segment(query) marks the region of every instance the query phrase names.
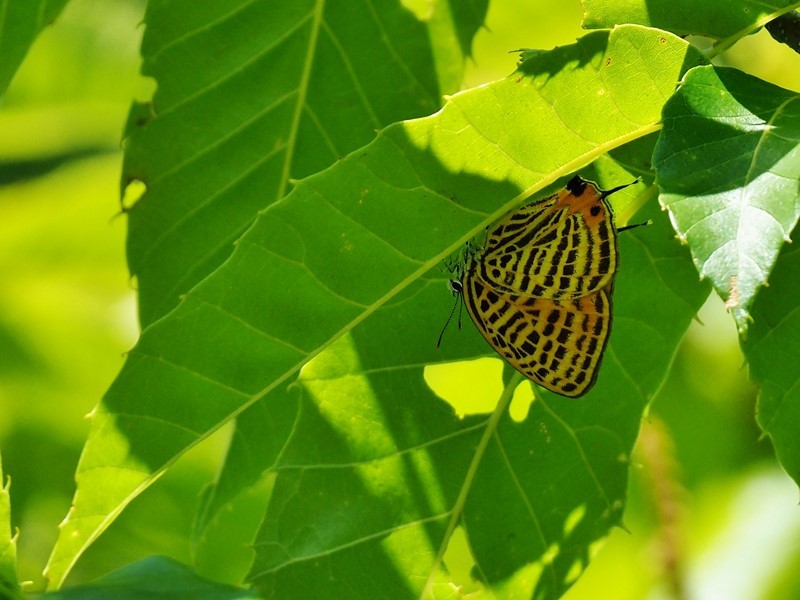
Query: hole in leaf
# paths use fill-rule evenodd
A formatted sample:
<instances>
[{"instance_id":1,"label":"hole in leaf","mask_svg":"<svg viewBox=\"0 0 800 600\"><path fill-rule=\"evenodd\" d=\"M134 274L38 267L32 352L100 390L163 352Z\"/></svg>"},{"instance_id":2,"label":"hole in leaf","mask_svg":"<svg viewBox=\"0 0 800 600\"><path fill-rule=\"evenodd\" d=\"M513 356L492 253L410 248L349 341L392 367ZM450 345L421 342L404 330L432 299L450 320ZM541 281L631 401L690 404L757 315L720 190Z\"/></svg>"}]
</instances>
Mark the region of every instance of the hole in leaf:
<instances>
[{"instance_id":1,"label":"hole in leaf","mask_svg":"<svg viewBox=\"0 0 800 600\"><path fill-rule=\"evenodd\" d=\"M509 409L509 413L512 419L517 422L521 422L525 420L528 414L531 404L535 399L532 386L529 381L524 381L516 387Z\"/></svg>"},{"instance_id":2,"label":"hole in leaf","mask_svg":"<svg viewBox=\"0 0 800 600\"><path fill-rule=\"evenodd\" d=\"M502 379L503 363L499 358L486 358L425 366L424 377L426 383L435 394L450 404L460 418L474 414L485 414L493 411L503 392L503 383Z\"/></svg>"},{"instance_id":3,"label":"hole in leaf","mask_svg":"<svg viewBox=\"0 0 800 600\"><path fill-rule=\"evenodd\" d=\"M138 179L133 179L128 182L123 191L121 202L123 212L128 212L144 194L147 190L147 185L142 181Z\"/></svg>"},{"instance_id":4,"label":"hole in leaf","mask_svg":"<svg viewBox=\"0 0 800 600\"><path fill-rule=\"evenodd\" d=\"M443 558L450 579L451 585L458 593L460 597L465 597L469 594L477 592L481 589L482 585L473 578L472 572L476 565L463 527L457 526L454 530L448 542Z\"/></svg>"},{"instance_id":5,"label":"hole in leaf","mask_svg":"<svg viewBox=\"0 0 800 600\"><path fill-rule=\"evenodd\" d=\"M493 411L503 392L503 384L502 377L504 365L503 360L487 357L478 359L426 366L424 372L425 382L434 393L452 406L460 418L475 414L486 414ZM514 421L521 422L526 418L531 404L535 399L532 386L529 381L523 381L515 389L509 409L509 414Z\"/></svg>"}]
</instances>

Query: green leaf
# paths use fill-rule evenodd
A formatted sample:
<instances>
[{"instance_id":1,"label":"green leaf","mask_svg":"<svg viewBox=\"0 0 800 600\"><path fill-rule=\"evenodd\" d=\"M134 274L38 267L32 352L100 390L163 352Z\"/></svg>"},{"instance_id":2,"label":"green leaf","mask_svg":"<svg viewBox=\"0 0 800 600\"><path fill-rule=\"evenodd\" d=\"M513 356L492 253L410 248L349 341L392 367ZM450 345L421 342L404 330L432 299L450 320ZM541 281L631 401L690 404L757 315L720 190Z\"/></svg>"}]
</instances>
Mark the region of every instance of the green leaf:
<instances>
[{"instance_id":1,"label":"green leaf","mask_svg":"<svg viewBox=\"0 0 800 600\"><path fill-rule=\"evenodd\" d=\"M754 321L742 346L749 363L751 378L760 385L757 415L759 425L772 440L778 459L791 477L800 485L800 440L797 433L800 428L800 371L797 367L797 358L800 354L800 312L796 298L797 284L800 279L800 250L794 245L786 245L777 262L768 287L761 291L753 306Z\"/></svg>"},{"instance_id":2,"label":"green leaf","mask_svg":"<svg viewBox=\"0 0 800 600\"><path fill-rule=\"evenodd\" d=\"M210 14L193 13L194 22L181 24L171 21L173 7L151 2L146 18L147 28L143 46L144 70L158 80L160 89L153 101L175 126L192 130L171 137L145 131L161 118L140 105L132 112L126 164L132 177L159 171L164 160L174 160L174 153L201 153L190 107L180 101L181 96L199 95L198 106L216 126L204 133L209 137L199 143L210 150L224 140L224 155L239 155L241 164L260 164L269 153L264 150L265 138L294 138L294 150L284 148L277 164L258 168L257 181L242 181L232 190L229 182L243 167L232 168L230 162L188 165L185 172L172 173L149 181L148 193L132 208L128 255L138 278L143 325L157 318L205 273L219 264L233 247L230 243L255 216L256 211L281 197L290 177L298 178L322 168L340 156L372 139L377 128L398 120L432 112L441 105L440 91L454 91L460 83L472 37L483 21L487 0L465 3L434 2L415 18L397 3L377 6L359 2L325 5L323 13L317 14L318 6L309 3L306 11L293 6L273 7L277 19L251 17L252 5L246 14L220 20L213 12L231 10L217 3ZM211 94L213 87L185 73L199 73L197 63L206 62L217 44L229 45L232 37L242 50L226 56L228 63L218 67L222 73L248 69L252 76L275 88L271 95L290 97L300 115L298 122L273 121L267 134L253 121L229 135L230 103ZM237 109L247 114L263 112L263 94L251 88L249 80L220 78L227 95L237 99ZM205 518L198 520L199 544L207 549L200 560L212 570L221 564L214 554L229 558L231 550L206 540ZM289 51L285 31L309 32L309 46L305 52ZM258 32L248 36L226 34L226 28L237 27L243 18ZM191 45L172 43L185 37L184 29L202 31ZM215 256L208 256L208 240L221 240L225 247ZM309 79L302 89L293 90L286 74ZM260 58L255 68L239 55L246 52ZM163 219L164 211L177 204L185 207ZM208 220L208 211L227 216ZM187 180L193 191L187 195L182 188ZM233 537L228 526L225 539Z\"/></svg>"},{"instance_id":3,"label":"green leaf","mask_svg":"<svg viewBox=\"0 0 800 600\"><path fill-rule=\"evenodd\" d=\"M702 277L708 277L731 311L741 333L747 330L750 306L759 287L766 283L778 252L800 216L800 96L733 69L705 66L689 71L676 94L667 103L664 110L664 126L652 160L661 192L660 202L669 211L678 235L688 242L696 265Z\"/></svg>"},{"instance_id":4,"label":"green leaf","mask_svg":"<svg viewBox=\"0 0 800 600\"><path fill-rule=\"evenodd\" d=\"M0 488L0 595L5 594L9 596L14 592L19 590L19 584L17 572L17 536L12 533L11 522L10 495L9 497L10 480L4 480L1 465L0 466L0 480L3 484Z\"/></svg>"},{"instance_id":5,"label":"green leaf","mask_svg":"<svg viewBox=\"0 0 800 600\"><path fill-rule=\"evenodd\" d=\"M167 557L153 556L144 559L113 572L92 583L61 591L42 595L42 600L139 600L143 598L157 598L163 600L183 600L188 598L208 600L257 600L258 596L252 592L202 579L190 569L184 565Z\"/></svg>"},{"instance_id":6,"label":"green leaf","mask_svg":"<svg viewBox=\"0 0 800 600\"><path fill-rule=\"evenodd\" d=\"M374 327L355 347L360 358L381 363L381 371L394 378L414 367L403 376L407 387L394 388L394 380L376 390L378 400L401 406L413 399L404 392L421 390L423 364L487 354L476 331L463 347L436 353L432 337L451 303L438 264L508 211L541 189L619 146L657 131L663 100L670 95L682 72L704 59L679 37L635 26L587 35L578 42L525 62L511 78L456 95L434 116L387 127L373 142L320 173L301 181L286 198L263 211L224 265L191 290L176 309L148 327L92 418L91 431L76 474L78 490L47 569L56 586L77 558L134 496L153 482L179 456L243 410L263 399L275 415L276 448L299 443L325 461L337 458L316 439L294 439L284 425L297 415L295 377L306 362ZM678 269L643 277L663 293L652 302L681 310L673 319L650 320L655 308L635 300L649 297L631 272L632 289L621 276L617 304L641 311L616 318L616 333L595 393L567 406L568 428L548 417L561 442L551 450L580 457L584 446L592 449L591 467L579 461L575 472L585 475L600 467L618 467L603 496L594 483L577 552L619 518L619 510L607 510L624 492L625 469L619 457L633 442L642 408L659 383L679 337L703 296L693 273ZM410 411L403 419L435 437L455 425L451 409L437 400L438 422L429 425ZM467 437L459 436L464 446L454 460L482 465ZM598 420L619 420L624 436L594 424ZM644 265L662 261L662 254L642 252ZM653 362L642 359L641 341L649 341ZM671 300L670 289L691 299L684 304ZM367 390L353 401L371 403L373 391ZM342 393L334 386L330 391L333 406ZM490 430L473 422L477 437ZM547 509L565 519L561 505ZM441 550L441 534L428 561ZM600 506L607 513L598 524L596 511ZM460 492L443 489L445 500ZM545 501L556 498L545 485ZM589 410L604 400L605 410ZM328 523L333 531L347 523Z\"/></svg>"},{"instance_id":7,"label":"green leaf","mask_svg":"<svg viewBox=\"0 0 800 600\"><path fill-rule=\"evenodd\" d=\"M374 138L375 131L393 122L432 113L441 106L441 94L457 89L469 41L482 22L486 0L471 4L472 10L447 14L448 2L437 1L423 22L397 2L383 3L379 9L364 0L332 3L304 0L287 3L228 1L199 5L191 0L175 3L161 0L148 3L142 49L144 74L154 77L159 85L151 106L134 106L129 121L123 180L144 182L147 192L129 209L128 259L131 273L137 277L141 324L148 325L177 305L179 297L221 264L258 211L286 195L293 181L318 171Z\"/></svg>"},{"instance_id":8,"label":"green leaf","mask_svg":"<svg viewBox=\"0 0 800 600\"><path fill-rule=\"evenodd\" d=\"M590 29L609 28L621 23L633 23L665 29L679 35L699 35L720 40L738 34L743 31L752 31L758 28L772 16L776 16L785 12L791 7L800 5L796 0L744 0L701 2L694 0L581 0L584 11L583 27Z\"/></svg>"},{"instance_id":9,"label":"green leaf","mask_svg":"<svg viewBox=\"0 0 800 600\"><path fill-rule=\"evenodd\" d=\"M3 96L18 67L22 62L33 43L42 29L54 21L66 4L68 0L26 0L22 2L15 0L0 0L0 99Z\"/></svg>"},{"instance_id":10,"label":"green leaf","mask_svg":"<svg viewBox=\"0 0 800 600\"><path fill-rule=\"evenodd\" d=\"M268 473L258 481L250 479L237 485L233 494L225 494L224 502L219 502L221 495L219 477L205 489L196 520L193 535L193 563L200 573L215 580L237 584L245 580L253 559L252 543L263 518L271 494L274 477ZM238 439L241 430L259 429L259 437L266 445L273 437L273 424L269 421L255 421L253 411L246 411L237 419L235 432ZM222 472L226 475L242 471L251 474L255 461L252 456ZM254 479L258 479L261 473L257 473ZM227 481L221 485L226 487Z\"/></svg>"},{"instance_id":11,"label":"green leaf","mask_svg":"<svg viewBox=\"0 0 800 600\"><path fill-rule=\"evenodd\" d=\"M204 536L203 529L208 520L231 509L229 503L236 502L241 493L248 496L251 492L249 486L261 480L262 474L272 466L280 446L293 425L294 414L277 412L270 408L275 401L263 401L245 411L238 419L227 462L206 500L205 513L198 521L198 535ZM649 162L657 132L638 138L612 151L615 161L623 166L627 171L645 179L652 178ZM223 559L226 553L216 545L204 544L203 559L206 563L214 563ZM523 52L524 60L543 55L541 63L529 62L527 68L535 71L538 67L530 65L548 65L552 59L547 59L545 51ZM482 340L477 343L476 352L484 348ZM251 539L244 538L241 543L251 543ZM610 185L619 183L619 180L611 180ZM265 427L269 427L269 434L265 435ZM218 556L214 557L214 552L223 552ZM580 88L581 83L576 83L576 88Z\"/></svg>"},{"instance_id":12,"label":"green leaf","mask_svg":"<svg viewBox=\"0 0 800 600\"><path fill-rule=\"evenodd\" d=\"M277 476L270 508L255 545L257 556L251 575L263 593L286 599L326 596L332 581L350 590L349 598L430 598L443 596L453 583L441 564L455 526L463 527L475 565L473 573L493 597L559 597L589 562L589 549L620 521L624 505L629 459L644 407L662 381L681 335L706 296L684 251L674 243L668 221L652 206L647 214L658 221L655 226L620 236L622 265L615 288L614 330L598 383L586 400L572 401L545 392L534 401L523 423L512 421L502 401L493 414L458 419L425 384L414 351L420 356L419 339L428 336L427 360L435 354L430 327L417 317L433 305L443 314L447 300L444 282L425 286L403 304L382 309L302 369L299 390L281 406L259 403L267 423L270 410L294 419L290 436L268 467ZM442 360L489 351L470 322L463 333L450 339ZM255 451L249 458L265 454L264 433L238 442ZM393 341L391 354L380 347L385 339Z\"/></svg>"}]
</instances>

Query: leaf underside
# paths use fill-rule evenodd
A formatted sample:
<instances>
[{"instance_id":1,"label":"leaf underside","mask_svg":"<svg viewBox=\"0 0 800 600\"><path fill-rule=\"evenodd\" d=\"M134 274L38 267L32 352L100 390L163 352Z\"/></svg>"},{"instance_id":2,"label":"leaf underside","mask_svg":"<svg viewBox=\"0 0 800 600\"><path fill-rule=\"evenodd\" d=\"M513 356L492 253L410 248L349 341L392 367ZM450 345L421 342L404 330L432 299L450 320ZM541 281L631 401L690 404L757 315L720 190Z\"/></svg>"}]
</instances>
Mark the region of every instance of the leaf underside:
<instances>
[{"instance_id":1,"label":"leaf underside","mask_svg":"<svg viewBox=\"0 0 800 600\"><path fill-rule=\"evenodd\" d=\"M654 156L661 203L669 212L678 235L687 242L701 276L709 278L733 315L741 332L746 331L750 318L749 309L759 288L767 283L770 272L781 248L800 216L800 96L733 69L704 66L690 71L664 110L664 124Z\"/></svg>"},{"instance_id":2,"label":"leaf underside","mask_svg":"<svg viewBox=\"0 0 800 600\"><path fill-rule=\"evenodd\" d=\"M470 39L481 23L486 0L474 4L475 14L441 14L446 4L439 2L429 20L420 21L398 3L386 3L379 12L366 0L333 3L305 0L283 3L227 1L198 6L195 1L167 2L148 2L142 51L144 73L159 82L151 106L134 105L128 125L123 182L140 181L147 187L143 196L128 210L129 230L127 254L131 273L137 277L141 325L145 327L176 306L180 296L223 263L258 212L281 198L291 189L291 181L317 172L374 138L375 131L395 121L430 114L440 107L441 94L456 89L466 52L460 39ZM192 15L176 21L173 14Z\"/></svg>"},{"instance_id":3,"label":"leaf underside","mask_svg":"<svg viewBox=\"0 0 800 600\"><path fill-rule=\"evenodd\" d=\"M92 418L91 432L77 472L78 492L50 562L50 574L57 583L81 551L127 503L185 451L248 407L263 423L235 441L225 466L274 472L276 482L256 547L252 578L265 594L281 598L306 597L327 581L356 597L375 598L378 584L382 595L415 597L449 583L439 564L454 524L464 526L479 578L492 590L564 591L587 562L590 547L620 521L629 457L643 409L663 378L680 337L707 293L655 205L648 209L657 225L626 234L621 240L621 266L615 293L614 327L596 388L583 399L570 401L544 394L521 424L502 416L461 419L424 384L423 365L486 355L489 350L475 330L467 328L457 342L437 352L432 344L450 301L438 263L532 194L596 160L597 175L630 178L604 154L656 131L662 106L685 70L704 61L683 40L653 29L622 27L587 35L577 43L531 58L509 79L458 94L432 117L389 126L371 143L322 172L301 181L286 198L263 211L222 266L191 289L177 308L148 327Z\"/></svg>"}]
</instances>

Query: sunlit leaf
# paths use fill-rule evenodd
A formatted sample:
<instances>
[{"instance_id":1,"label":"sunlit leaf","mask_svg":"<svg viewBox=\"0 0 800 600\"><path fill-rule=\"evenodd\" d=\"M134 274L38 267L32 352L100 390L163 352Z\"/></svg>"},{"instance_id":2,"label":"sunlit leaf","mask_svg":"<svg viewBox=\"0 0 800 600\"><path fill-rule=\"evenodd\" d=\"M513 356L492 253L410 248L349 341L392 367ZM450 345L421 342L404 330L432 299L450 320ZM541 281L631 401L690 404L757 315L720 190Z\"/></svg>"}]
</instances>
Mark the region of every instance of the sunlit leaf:
<instances>
[{"instance_id":1,"label":"sunlit leaf","mask_svg":"<svg viewBox=\"0 0 800 600\"><path fill-rule=\"evenodd\" d=\"M664 29L680 35L698 35L718 39L724 38L759 26L772 15L776 15L797 2L792 0L745 0L701 2L694 0L582 0L584 11L583 25L587 28L609 28L622 23L635 23Z\"/></svg>"},{"instance_id":2,"label":"sunlit leaf","mask_svg":"<svg viewBox=\"0 0 800 600\"><path fill-rule=\"evenodd\" d=\"M630 455L644 406L662 381L680 337L705 296L684 250L674 244L667 220L651 206L657 225L621 237L621 266L616 288L615 328L596 387L581 401L545 393L533 403L524 422L514 422L502 405L495 414L458 419L424 383L420 366L413 361L414 348L425 358L434 356L431 335L428 349L417 347L427 328L416 320L432 305L446 311L445 284L428 285L407 301L379 312L302 369L299 391L269 409L293 420L290 436L268 468L277 475L271 506L255 546L257 556L251 576L263 591L286 599L322 596L332 581L355 588L353 598L375 598L382 592L393 598L430 598L471 581L453 580L445 556L454 526L463 528L474 564L473 576L496 597L559 597L588 563L591 548L621 521ZM473 328L451 337L444 359L491 351ZM249 440L239 439L239 444L263 455L267 447L254 429ZM399 364L381 348L380 339L391 339L397 355L409 357ZM272 423L265 406L261 414Z\"/></svg>"},{"instance_id":3,"label":"sunlit leaf","mask_svg":"<svg viewBox=\"0 0 800 600\"><path fill-rule=\"evenodd\" d=\"M510 78L456 95L434 116L387 127L374 141L324 171L301 181L287 197L262 212L225 264L189 292L176 310L149 326L92 418L91 432L77 472L78 490L48 567L55 586L80 553L134 497L188 449L249 406L262 400L274 418L264 426L286 478L277 483L263 538L266 543L293 485L305 485L301 471L310 465L332 465L330 472L308 474L325 478L343 465L357 469L331 488L319 488L329 507L367 497L360 487L348 495L347 482L372 483L369 494L383 500L353 523L328 508L323 530L306 531L294 541L301 553L363 535L389 523L400 526L391 557L401 585L417 589L447 579L435 570L455 524L463 519L476 560L491 585L498 585L522 567L520 585L537 586L524 570L541 561L549 576L538 585L561 590L588 560L589 546L619 520L627 472L626 461L645 404L660 383L678 340L703 298L703 289L662 222L652 248L633 234L622 248L615 328L598 385L585 399L564 404L546 396L520 426L500 412L489 420L456 421L453 409L426 390L421 368L428 363L486 354L475 331L437 354L432 340L450 303L438 264L524 199L618 147L656 131L663 104L684 70L704 60L683 41L666 33L633 26L587 35L579 42L526 61ZM515 528L494 526L485 508L502 473L506 491L516 475L523 491L536 488L545 534L509 545L510 556L496 550L512 531L528 532L533 518L517 503ZM324 575L348 576L347 588L361 587L366 546L343 553L327 551ZM338 357L351 341L356 363L341 354L340 368L357 368L346 383L358 386L352 397L342 390L339 371L330 372L331 383L304 389L303 379ZM256 570L266 587L277 573L282 583L303 575L314 560L278 564L261 546ZM351 402L371 414L385 406L401 411L393 421L359 420L343 431L339 403ZM419 480L417 495L395 506L387 501L409 473ZM321 499L311 493L290 509L308 521ZM516 469L531 452L549 463L541 482L535 470ZM368 477L371 468L394 475L384 486ZM429 522L409 521L421 507L432 511ZM428 453L420 443L451 439L458 447L432 445ZM297 435L310 418L317 434ZM312 391L324 413L306 399ZM407 580L421 569L427 577ZM498 461L511 467L495 472Z\"/></svg>"},{"instance_id":4,"label":"sunlit leaf","mask_svg":"<svg viewBox=\"0 0 800 600\"><path fill-rule=\"evenodd\" d=\"M800 96L736 70L709 66L695 69L688 73L678 92L667 104L664 111L664 126L654 156L661 204L668 209L679 236L687 241L700 275L710 279L736 320L740 331L746 330L749 318L749 308L759 287L766 283L776 257L800 215Z\"/></svg>"},{"instance_id":5,"label":"sunlit leaf","mask_svg":"<svg viewBox=\"0 0 800 600\"><path fill-rule=\"evenodd\" d=\"M471 4L472 10L448 14L448 2L436 1L422 21L396 1L375 6L364 0L331 3L303 0L283 3L230 0L199 5L191 0L178 2L149 1L142 49L144 74L154 77L159 86L150 106L136 105L130 115L123 180L144 182L147 192L129 209L128 257L131 273L137 277L141 323L144 327L173 308L184 293L223 262L258 211L286 195L293 181L318 171L373 139L375 131L395 121L431 114L442 104L441 94L456 91L471 37L481 24L487 0Z\"/></svg>"}]
</instances>

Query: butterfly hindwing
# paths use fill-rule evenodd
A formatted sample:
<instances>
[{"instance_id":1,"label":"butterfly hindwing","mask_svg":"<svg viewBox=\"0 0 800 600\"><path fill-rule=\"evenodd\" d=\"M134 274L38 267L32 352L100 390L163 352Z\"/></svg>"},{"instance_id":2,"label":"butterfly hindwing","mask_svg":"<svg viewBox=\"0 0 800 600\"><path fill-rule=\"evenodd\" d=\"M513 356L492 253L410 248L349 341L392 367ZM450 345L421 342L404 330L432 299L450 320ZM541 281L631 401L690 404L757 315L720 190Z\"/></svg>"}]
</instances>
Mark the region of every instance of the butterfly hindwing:
<instances>
[{"instance_id":1,"label":"butterfly hindwing","mask_svg":"<svg viewBox=\"0 0 800 600\"><path fill-rule=\"evenodd\" d=\"M571 397L583 395L593 385L608 338L611 322L611 287L577 299L559 300L519 295L497 290L477 276L468 278L468 288L462 289L469 314L486 340L516 369L539 385L556 393Z\"/></svg>"}]
</instances>

